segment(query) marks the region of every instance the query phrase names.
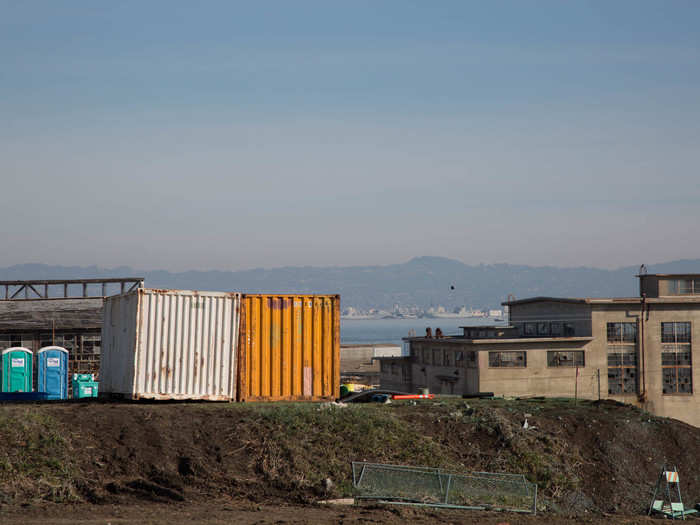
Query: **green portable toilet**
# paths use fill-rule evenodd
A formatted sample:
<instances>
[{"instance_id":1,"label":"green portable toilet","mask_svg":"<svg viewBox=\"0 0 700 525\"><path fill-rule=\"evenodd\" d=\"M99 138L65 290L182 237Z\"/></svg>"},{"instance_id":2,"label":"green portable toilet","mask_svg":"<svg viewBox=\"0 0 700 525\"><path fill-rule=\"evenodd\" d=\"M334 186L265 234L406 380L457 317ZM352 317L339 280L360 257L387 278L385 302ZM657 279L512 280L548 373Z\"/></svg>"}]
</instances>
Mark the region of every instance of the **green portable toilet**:
<instances>
[{"instance_id":1,"label":"green portable toilet","mask_svg":"<svg viewBox=\"0 0 700 525\"><path fill-rule=\"evenodd\" d=\"M2 392L32 392L33 368L33 355L31 350L21 347L12 347L2 351Z\"/></svg>"}]
</instances>

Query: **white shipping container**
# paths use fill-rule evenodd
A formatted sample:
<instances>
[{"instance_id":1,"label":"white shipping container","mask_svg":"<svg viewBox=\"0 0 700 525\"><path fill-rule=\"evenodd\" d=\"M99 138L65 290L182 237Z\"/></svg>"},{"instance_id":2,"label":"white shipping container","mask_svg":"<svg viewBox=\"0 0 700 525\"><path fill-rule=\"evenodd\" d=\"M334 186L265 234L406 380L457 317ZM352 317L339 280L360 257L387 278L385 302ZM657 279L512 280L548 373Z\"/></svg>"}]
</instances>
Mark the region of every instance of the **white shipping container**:
<instances>
[{"instance_id":1,"label":"white shipping container","mask_svg":"<svg viewBox=\"0 0 700 525\"><path fill-rule=\"evenodd\" d=\"M102 336L102 346L100 372L100 391L109 394L120 394L130 398L232 400L236 399L238 337L241 294L235 293L187 291L183 290L162 290L141 288L132 292L107 298L105 302Z\"/></svg>"}]
</instances>

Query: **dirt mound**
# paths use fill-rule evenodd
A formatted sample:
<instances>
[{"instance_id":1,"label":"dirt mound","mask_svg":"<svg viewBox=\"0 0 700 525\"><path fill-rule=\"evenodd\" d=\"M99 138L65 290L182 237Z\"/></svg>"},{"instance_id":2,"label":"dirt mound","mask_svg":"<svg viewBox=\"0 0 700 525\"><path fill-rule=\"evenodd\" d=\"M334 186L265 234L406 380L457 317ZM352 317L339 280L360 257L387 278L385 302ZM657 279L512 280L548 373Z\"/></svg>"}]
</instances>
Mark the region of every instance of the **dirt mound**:
<instances>
[{"instance_id":1,"label":"dirt mound","mask_svg":"<svg viewBox=\"0 0 700 525\"><path fill-rule=\"evenodd\" d=\"M424 427L436 439L457 453L461 463L470 470L525 473L530 480L535 481L548 509L563 513L579 514L583 512L636 513L646 511L662 464L665 460L681 469L682 488L689 502L700 501L700 474L693 466L700 454L700 429L674 420L658 418L632 407L609 401L576 403L566 400L536 400L515 402L493 401L480 403L467 409L438 417L438 424ZM421 417L413 417L414 424L422 425ZM527 415L529 429L522 428Z\"/></svg>"},{"instance_id":2,"label":"dirt mound","mask_svg":"<svg viewBox=\"0 0 700 525\"><path fill-rule=\"evenodd\" d=\"M339 409L316 404L143 404L71 403L0 407L0 504L59 502L123 503L132 502L200 502L227 497L257 503L285 502L305 505L319 499L348 496L352 494L350 460L442 467L451 469L523 473L538 485L542 509L567 514L592 512L641 513L648 504L663 459L678 465L685 502L700 502L700 473L694 468L700 453L700 429L672 420L657 418L631 407L608 402L468 400L454 400L418 404L358 405ZM529 428L522 428L526 416Z\"/></svg>"}]
</instances>

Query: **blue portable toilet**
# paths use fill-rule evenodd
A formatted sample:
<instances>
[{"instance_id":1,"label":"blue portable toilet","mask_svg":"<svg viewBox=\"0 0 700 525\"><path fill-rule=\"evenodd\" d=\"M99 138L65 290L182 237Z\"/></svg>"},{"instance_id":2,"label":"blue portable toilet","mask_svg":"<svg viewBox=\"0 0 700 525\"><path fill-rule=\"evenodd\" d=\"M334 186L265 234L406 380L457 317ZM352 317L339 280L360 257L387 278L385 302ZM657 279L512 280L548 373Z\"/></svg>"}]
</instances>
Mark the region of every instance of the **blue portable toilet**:
<instances>
[{"instance_id":1,"label":"blue portable toilet","mask_svg":"<svg viewBox=\"0 0 700 525\"><path fill-rule=\"evenodd\" d=\"M37 353L37 364L38 374L37 391L47 393L47 399L68 399L68 358L69 354L66 349L58 346L48 346L40 349Z\"/></svg>"}]
</instances>

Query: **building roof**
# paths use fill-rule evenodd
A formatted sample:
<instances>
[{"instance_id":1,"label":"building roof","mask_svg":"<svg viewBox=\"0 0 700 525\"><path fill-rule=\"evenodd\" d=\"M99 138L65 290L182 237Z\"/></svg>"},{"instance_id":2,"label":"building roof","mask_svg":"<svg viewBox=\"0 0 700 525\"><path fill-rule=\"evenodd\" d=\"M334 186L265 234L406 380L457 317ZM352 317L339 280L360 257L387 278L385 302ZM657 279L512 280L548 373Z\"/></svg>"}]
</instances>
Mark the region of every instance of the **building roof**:
<instances>
[{"instance_id":1,"label":"building roof","mask_svg":"<svg viewBox=\"0 0 700 525\"><path fill-rule=\"evenodd\" d=\"M347 349L362 348L389 348L400 347L400 344L392 343L367 343L363 344L359 343L341 343L339 347Z\"/></svg>"},{"instance_id":2,"label":"building roof","mask_svg":"<svg viewBox=\"0 0 700 525\"><path fill-rule=\"evenodd\" d=\"M646 277L662 277L666 278L669 277L676 278L689 277L696 278L700 278L700 273L675 273L671 274L659 273L650 273L646 274L639 274L635 276L639 278Z\"/></svg>"},{"instance_id":3,"label":"building roof","mask_svg":"<svg viewBox=\"0 0 700 525\"><path fill-rule=\"evenodd\" d=\"M459 326L459 328L468 329L511 329L516 328L511 325L497 324L492 324L490 325L475 325Z\"/></svg>"},{"instance_id":4,"label":"building roof","mask_svg":"<svg viewBox=\"0 0 700 525\"><path fill-rule=\"evenodd\" d=\"M643 299L639 297L623 297L601 298L568 298L546 297L535 297L501 303L504 305L519 305L540 302L555 302L579 304L601 305L614 304L639 304ZM680 303L700 303L700 295L674 295L672 296L649 297L644 301L648 304L661 303L669 304Z\"/></svg>"},{"instance_id":5,"label":"building roof","mask_svg":"<svg viewBox=\"0 0 700 525\"><path fill-rule=\"evenodd\" d=\"M640 297L615 297L611 298L586 298L585 301L588 304L612 304L616 303L629 304L638 304L642 301ZM647 303L649 300L647 298Z\"/></svg>"},{"instance_id":6,"label":"building roof","mask_svg":"<svg viewBox=\"0 0 700 525\"><path fill-rule=\"evenodd\" d=\"M501 304L505 306L524 304L536 302L551 302L574 303L586 303L588 299L582 298L564 298L556 297L540 296L528 298L503 302Z\"/></svg>"},{"instance_id":7,"label":"building roof","mask_svg":"<svg viewBox=\"0 0 700 525\"><path fill-rule=\"evenodd\" d=\"M700 303L700 295L672 295L674 296L648 297L644 300L648 304L667 304ZM588 303L594 305L617 304L641 304L642 299L638 297L633 298L592 298L587 300Z\"/></svg>"},{"instance_id":8,"label":"building roof","mask_svg":"<svg viewBox=\"0 0 700 525\"><path fill-rule=\"evenodd\" d=\"M585 342L592 341L594 337L579 337L537 337L515 338L488 338L476 339L461 337L454 337L432 338L419 337L403 338L407 341L428 341L433 342L476 345L489 344L540 343L566 343Z\"/></svg>"}]
</instances>

